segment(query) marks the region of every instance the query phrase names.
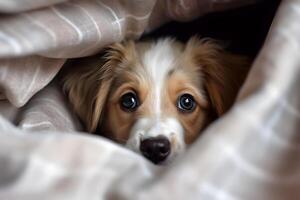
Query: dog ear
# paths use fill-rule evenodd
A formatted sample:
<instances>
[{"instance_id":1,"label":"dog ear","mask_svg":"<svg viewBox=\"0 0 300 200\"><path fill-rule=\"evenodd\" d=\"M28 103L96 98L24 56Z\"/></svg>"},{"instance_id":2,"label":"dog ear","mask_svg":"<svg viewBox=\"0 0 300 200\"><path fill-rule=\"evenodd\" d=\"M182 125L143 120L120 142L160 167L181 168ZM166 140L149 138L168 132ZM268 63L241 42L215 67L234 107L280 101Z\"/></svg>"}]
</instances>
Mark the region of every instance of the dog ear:
<instances>
[{"instance_id":1,"label":"dog ear","mask_svg":"<svg viewBox=\"0 0 300 200\"><path fill-rule=\"evenodd\" d=\"M104 50L102 55L97 55L92 57L82 58L71 61L63 72L62 79L64 91L67 93L69 100L73 105L74 109L86 126L87 131L91 132L95 132L98 127L101 123L103 116L104 110L109 93L114 80L115 73L125 55L125 46L119 42L110 46ZM133 45L132 41L127 43Z\"/></svg>"},{"instance_id":2,"label":"dog ear","mask_svg":"<svg viewBox=\"0 0 300 200\"><path fill-rule=\"evenodd\" d=\"M192 37L188 42L186 46L186 52L190 55L193 62L197 68L200 73L199 75L203 77L204 85L206 91L212 108L218 116L224 114L230 107L233 104L239 89L243 82L246 76L248 69L249 64L248 59L242 56L235 55L224 51L221 45L214 41L210 39L200 39L196 37Z\"/></svg>"}]
</instances>

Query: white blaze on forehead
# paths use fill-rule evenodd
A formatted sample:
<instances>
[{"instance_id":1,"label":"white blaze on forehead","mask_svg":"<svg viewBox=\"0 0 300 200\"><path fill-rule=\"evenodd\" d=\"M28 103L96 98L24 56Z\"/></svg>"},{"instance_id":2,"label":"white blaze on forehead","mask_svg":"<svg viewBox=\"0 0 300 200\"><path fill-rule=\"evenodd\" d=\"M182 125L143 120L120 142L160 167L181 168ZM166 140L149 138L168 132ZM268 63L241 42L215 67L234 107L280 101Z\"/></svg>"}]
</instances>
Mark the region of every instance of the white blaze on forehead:
<instances>
[{"instance_id":1,"label":"white blaze on forehead","mask_svg":"<svg viewBox=\"0 0 300 200\"><path fill-rule=\"evenodd\" d=\"M146 98L152 103L149 105L154 114L154 116L141 117L136 121L131 130L129 139L127 142L128 147L133 150L139 152L140 142L148 138L156 137L160 135L164 136L169 139L172 145L171 149L171 153L168 159L183 150L185 146L184 139L184 130L178 119L168 116L161 117L162 109L162 103L164 100L163 92L166 92L166 82L169 74L176 66L176 61L180 55L180 50L171 38L158 40L156 43L152 43L144 52L141 56L141 63L146 71L146 78L152 82Z\"/></svg>"},{"instance_id":2,"label":"white blaze on forehead","mask_svg":"<svg viewBox=\"0 0 300 200\"><path fill-rule=\"evenodd\" d=\"M155 114L158 119L160 118L161 110L161 94L165 85L166 79L169 73L175 66L175 61L178 54L178 49L174 48L173 44L173 40L169 38L165 39L158 40L155 44L154 42L149 49L145 53L142 58L142 63L150 77L148 78L153 82L151 94L151 100L153 103L153 107Z\"/></svg>"}]
</instances>

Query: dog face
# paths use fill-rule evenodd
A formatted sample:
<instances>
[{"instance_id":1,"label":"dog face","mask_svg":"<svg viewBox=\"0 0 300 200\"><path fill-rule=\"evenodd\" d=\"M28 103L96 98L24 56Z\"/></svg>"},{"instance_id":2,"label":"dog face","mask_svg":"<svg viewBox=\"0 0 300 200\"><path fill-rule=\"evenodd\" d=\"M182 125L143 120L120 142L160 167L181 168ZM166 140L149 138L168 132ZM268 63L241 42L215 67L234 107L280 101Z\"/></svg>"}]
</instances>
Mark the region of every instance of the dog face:
<instances>
[{"instance_id":1,"label":"dog face","mask_svg":"<svg viewBox=\"0 0 300 200\"><path fill-rule=\"evenodd\" d=\"M234 76L227 68L227 64L232 68L243 63L242 59L223 52L219 46L208 40L200 40L193 37L186 45L168 38L152 42L143 42L135 43L131 41L112 45L106 52L104 59L83 61L78 64L80 70L75 70L67 75L64 84L65 89L78 114L87 126L88 130L92 132L99 131L114 140L143 155L154 163L167 163L184 150L186 146L194 141L206 125L216 116L223 114L230 103L229 99L235 96L234 84L230 83L228 75ZM233 84L229 87L224 86L226 82ZM229 98L225 99L225 93Z\"/></svg>"},{"instance_id":2,"label":"dog face","mask_svg":"<svg viewBox=\"0 0 300 200\"><path fill-rule=\"evenodd\" d=\"M153 43L141 43L124 47L132 54L120 58L121 61L119 70L115 75L115 79L106 103L105 118L101 129L109 136L118 141L124 143L131 149L137 152L140 152L155 163L170 159L180 152L184 150L185 146L193 141L199 133L205 122L206 114L208 103L204 93L203 81L193 63L189 63L189 56L184 52L182 44L167 39ZM130 50L127 48L135 48Z\"/></svg>"}]
</instances>

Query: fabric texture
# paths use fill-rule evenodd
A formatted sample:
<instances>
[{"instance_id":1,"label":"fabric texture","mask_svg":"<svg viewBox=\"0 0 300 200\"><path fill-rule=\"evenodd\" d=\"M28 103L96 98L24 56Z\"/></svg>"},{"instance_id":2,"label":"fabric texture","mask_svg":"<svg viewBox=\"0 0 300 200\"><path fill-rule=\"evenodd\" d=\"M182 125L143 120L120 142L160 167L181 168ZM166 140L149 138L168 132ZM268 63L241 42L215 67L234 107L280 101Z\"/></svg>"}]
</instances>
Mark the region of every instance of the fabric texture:
<instances>
[{"instance_id":1,"label":"fabric texture","mask_svg":"<svg viewBox=\"0 0 300 200\"><path fill-rule=\"evenodd\" d=\"M299 89L300 81L300 2L296 0L282 1L264 45L256 59L233 107L227 114L208 127L200 138L190 147L186 153L169 166L155 166L142 157L107 139L81 132L82 128L69 107L59 87L54 82L49 85L67 58L87 56L95 53L108 44L127 38L137 39L146 31L150 31L171 20L188 21L210 12L236 7L251 3L250 1L234 0L228 1L216 0L140 1L142 0L124 1L77 0L71 1L54 0L50 1L36 1L0 0L0 12L16 14L0 15L0 121L0 199L50 199L164 199L251 200L255 199L270 200L300 200L300 99Z\"/></svg>"}]
</instances>

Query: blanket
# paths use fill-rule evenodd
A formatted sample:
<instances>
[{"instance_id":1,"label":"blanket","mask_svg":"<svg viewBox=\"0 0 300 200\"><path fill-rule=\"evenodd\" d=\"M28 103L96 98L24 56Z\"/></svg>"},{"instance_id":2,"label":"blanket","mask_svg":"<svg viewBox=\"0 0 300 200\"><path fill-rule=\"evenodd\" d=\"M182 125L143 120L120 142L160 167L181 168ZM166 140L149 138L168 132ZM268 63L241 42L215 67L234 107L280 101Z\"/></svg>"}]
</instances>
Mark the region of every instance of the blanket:
<instances>
[{"instance_id":1,"label":"blanket","mask_svg":"<svg viewBox=\"0 0 300 200\"><path fill-rule=\"evenodd\" d=\"M180 200L184 199L263 200L300 200L300 56L300 2L296 0L286 0L281 3L264 44L254 62L245 83L242 87L235 103L228 113L210 125L193 145L185 153L169 166L155 166L142 157L113 142L102 137L85 133L54 79L60 69L68 58L82 57L94 54L107 45L127 38L138 39L145 33L150 32L170 21L190 21L211 12L235 8L255 2L247 0L178 0L174 1L164 0L135 0L129 1L111 0L0 0L0 80L0 200L29 199L169 199Z\"/></svg>"}]
</instances>

